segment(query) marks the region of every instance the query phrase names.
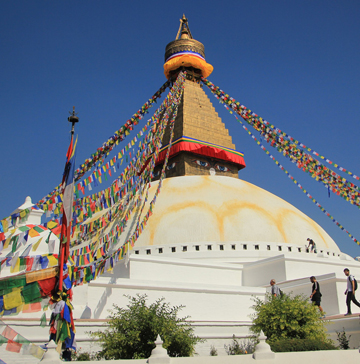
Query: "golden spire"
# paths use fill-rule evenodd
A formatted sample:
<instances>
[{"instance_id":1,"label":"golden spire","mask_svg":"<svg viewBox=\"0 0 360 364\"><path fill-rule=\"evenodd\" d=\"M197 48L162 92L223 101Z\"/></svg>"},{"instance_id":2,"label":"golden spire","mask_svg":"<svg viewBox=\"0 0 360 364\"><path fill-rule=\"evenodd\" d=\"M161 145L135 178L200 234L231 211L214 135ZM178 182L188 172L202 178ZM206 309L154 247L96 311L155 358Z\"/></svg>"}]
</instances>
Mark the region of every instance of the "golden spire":
<instances>
[{"instance_id":1,"label":"golden spire","mask_svg":"<svg viewBox=\"0 0 360 364\"><path fill-rule=\"evenodd\" d=\"M189 28L188 21L184 14L183 15L182 19L180 19L180 24L179 29L176 36L175 40L178 40L181 33L181 35L180 39L193 39L191 32Z\"/></svg>"},{"instance_id":2,"label":"golden spire","mask_svg":"<svg viewBox=\"0 0 360 364\"><path fill-rule=\"evenodd\" d=\"M180 18L180 24L178 32L175 40L171 42L166 46L165 53L165 63L169 57L176 53L184 51L190 51L195 52L205 59L204 45L200 42L194 39L193 38L188 25L188 20L184 14L181 20Z\"/></svg>"}]
</instances>

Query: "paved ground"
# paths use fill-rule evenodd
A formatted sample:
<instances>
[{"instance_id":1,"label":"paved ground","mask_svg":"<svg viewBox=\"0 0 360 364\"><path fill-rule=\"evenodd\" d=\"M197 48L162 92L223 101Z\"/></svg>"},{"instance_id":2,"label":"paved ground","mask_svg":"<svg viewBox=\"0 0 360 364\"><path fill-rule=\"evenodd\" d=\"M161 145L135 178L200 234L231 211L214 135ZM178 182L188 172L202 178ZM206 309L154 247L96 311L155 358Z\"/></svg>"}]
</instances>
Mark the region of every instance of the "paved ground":
<instances>
[{"instance_id":1,"label":"paved ground","mask_svg":"<svg viewBox=\"0 0 360 364\"><path fill-rule=\"evenodd\" d=\"M360 313L354 313L351 315L346 316L343 314L334 315L330 316L330 315L325 317L325 320L334 320L339 319L350 318L359 317L360 319Z\"/></svg>"}]
</instances>

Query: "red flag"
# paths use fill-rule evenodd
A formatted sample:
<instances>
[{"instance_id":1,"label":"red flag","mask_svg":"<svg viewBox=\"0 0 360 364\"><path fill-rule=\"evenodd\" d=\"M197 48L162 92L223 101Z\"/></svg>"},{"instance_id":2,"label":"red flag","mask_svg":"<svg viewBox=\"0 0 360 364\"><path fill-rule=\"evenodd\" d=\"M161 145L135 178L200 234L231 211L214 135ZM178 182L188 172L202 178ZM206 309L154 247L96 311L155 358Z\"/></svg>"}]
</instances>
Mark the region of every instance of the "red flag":
<instances>
[{"instance_id":1,"label":"red flag","mask_svg":"<svg viewBox=\"0 0 360 364\"><path fill-rule=\"evenodd\" d=\"M9 326L6 326L2 333L2 337L3 336L9 340L13 340L17 334L18 333Z\"/></svg>"},{"instance_id":2,"label":"red flag","mask_svg":"<svg viewBox=\"0 0 360 364\"><path fill-rule=\"evenodd\" d=\"M6 350L11 352L15 352L19 353L21 349L22 345L22 344L15 342L11 340L8 340L8 343L6 347Z\"/></svg>"},{"instance_id":3,"label":"red flag","mask_svg":"<svg viewBox=\"0 0 360 364\"><path fill-rule=\"evenodd\" d=\"M75 157L76 141L74 146L73 143L73 135L67 152L66 161L63 178L62 184L63 188L63 217L61 229L61 235L60 240L62 247L64 251L64 264L67 261L69 253L70 236L72 216L73 197L74 191L74 183L75 161Z\"/></svg>"}]
</instances>

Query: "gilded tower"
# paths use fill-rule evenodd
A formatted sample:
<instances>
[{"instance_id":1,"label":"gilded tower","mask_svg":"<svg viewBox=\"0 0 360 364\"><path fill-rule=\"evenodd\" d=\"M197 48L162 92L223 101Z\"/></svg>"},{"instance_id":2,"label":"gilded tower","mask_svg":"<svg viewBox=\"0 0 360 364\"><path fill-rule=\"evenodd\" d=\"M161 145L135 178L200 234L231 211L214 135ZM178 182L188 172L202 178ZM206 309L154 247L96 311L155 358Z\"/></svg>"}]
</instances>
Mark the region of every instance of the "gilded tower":
<instances>
[{"instance_id":1,"label":"gilded tower","mask_svg":"<svg viewBox=\"0 0 360 364\"><path fill-rule=\"evenodd\" d=\"M166 173L166 177L197 175L223 175L238 178L238 171L245 167L243 154L236 150L228 131L202 88L201 77L208 77L214 68L205 61L205 54L204 45L192 37L186 17L180 18L180 26L175 40L166 45L165 54L164 74L167 78L174 81L181 70L186 72L186 77L184 90L175 122L173 141ZM164 159L164 153L160 153L154 173L155 180L161 169ZM169 142L169 129L167 129L161 146L165 149Z\"/></svg>"}]
</instances>

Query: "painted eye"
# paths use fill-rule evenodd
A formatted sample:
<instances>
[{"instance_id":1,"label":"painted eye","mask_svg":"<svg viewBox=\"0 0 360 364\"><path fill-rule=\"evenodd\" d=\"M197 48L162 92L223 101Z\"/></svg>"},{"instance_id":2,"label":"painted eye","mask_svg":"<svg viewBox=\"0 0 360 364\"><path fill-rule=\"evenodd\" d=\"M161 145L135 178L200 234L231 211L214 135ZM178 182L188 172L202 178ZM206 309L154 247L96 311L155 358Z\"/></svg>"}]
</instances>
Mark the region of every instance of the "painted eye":
<instances>
[{"instance_id":1,"label":"painted eye","mask_svg":"<svg viewBox=\"0 0 360 364\"><path fill-rule=\"evenodd\" d=\"M216 165L216 169L220 171L221 172L225 172L229 171L229 168L224 166L218 165Z\"/></svg>"},{"instance_id":2,"label":"painted eye","mask_svg":"<svg viewBox=\"0 0 360 364\"><path fill-rule=\"evenodd\" d=\"M166 170L170 170L174 168L175 168L176 164L176 162L174 162L170 164L166 167L168 169Z\"/></svg>"},{"instance_id":3,"label":"painted eye","mask_svg":"<svg viewBox=\"0 0 360 364\"><path fill-rule=\"evenodd\" d=\"M160 171L155 172L153 173L153 177L158 177L160 173Z\"/></svg>"},{"instance_id":4,"label":"painted eye","mask_svg":"<svg viewBox=\"0 0 360 364\"><path fill-rule=\"evenodd\" d=\"M204 167L208 167L209 165L209 163L204 161L196 160L195 161L199 166Z\"/></svg>"}]
</instances>

